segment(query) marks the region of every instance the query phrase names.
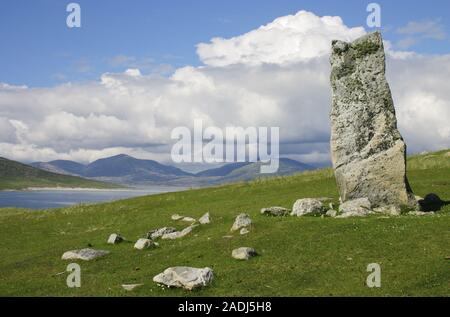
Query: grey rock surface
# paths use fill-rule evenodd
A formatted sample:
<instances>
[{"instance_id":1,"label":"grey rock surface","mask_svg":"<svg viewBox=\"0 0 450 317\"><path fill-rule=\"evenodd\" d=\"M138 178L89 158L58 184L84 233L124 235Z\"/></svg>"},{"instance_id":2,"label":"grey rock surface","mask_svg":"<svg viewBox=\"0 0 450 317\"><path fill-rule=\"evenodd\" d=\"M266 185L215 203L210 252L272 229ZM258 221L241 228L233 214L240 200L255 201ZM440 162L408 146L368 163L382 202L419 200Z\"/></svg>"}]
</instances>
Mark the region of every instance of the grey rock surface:
<instances>
[{"instance_id":1,"label":"grey rock surface","mask_svg":"<svg viewBox=\"0 0 450 317\"><path fill-rule=\"evenodd\" d=\"M231 229L231 231L237 231L243 228L245 228L251 225L252 223L252 221L249 215L244 213L242 213L236 217L235 221Z\"/></svg>"},{"instance_id":2,"label":"grey rock surface","mask_svg":"<svg viewBox=\"0 0 450 317\"><path fill-rule=\"evenodd\" d=\"M159 284L165 285L169 287L174 287L183 288L187 290L192 290L197 288L206 286L212 282L214 276L213 274L213 270L207 267L205 268L179 267L172 267L164 270L164 272L157 275L153 279L153 281Z\"/></svg>"},{"instance_id":3,"label":"grey rock surface","mask_svg":"<svg viewBox=\"0 0 450 317\"><path fill-rule=\"evenodd\" d=\"M124 290L128 291L132 291L144 285L145 284L123 284L121 285Z\"/></svg>"},{"instance_id":4,"label":"grey rock surface","mask_svg":"<svg viewBox=\"0 0 450 317\"><path fill-rule=\"evenodd\" d=\"M147 233L147 238L150 239L154 240L159 238L166 234L172 233L177 231L175 228L171 227L162 227L164 228L155 229Z\"/></svg>"},{"instance_id":5,"label":"grey rock surface","mask_svg":"<svg viewBox=\"0 0 450 317\"><path fill-rule=\"evenodd\" d=\"M211 222L211 217L209 212L207 212L207 213L203 215L203 216L199 218L199 223L203 225L208 224Z\"/></svg>"},{"instance_id":6,"label":"grey rock surface","mask_svg":"<svg viewBox=\"0 0 450 317\"><path fill-rule=\"evenodd\" d=\"M113 233L113 234L110 235L107 241L108 244L117 244L123 241L124 239L123 237L118 234Z\"/></svg>"},{"instance_id":7,"label":"grey rock surface","mask_svg":"<svg viewBox=\"0 0 450 317\"><path fill-rule=\"evenodd\" d=\"M332 125L331 136L331 151L334 170L342 202L367 197L375 207L379 207L392 205L417 207L417 205L406 177L406 146L400 133L397 128L396 114L390 89L385 76L385 56L382 38L378 31L364 36L351 43L333 40L332 47L331 65L332 107L330 116Z\"/></svg>"},{"instance_id":8,"label":"grey rock surface","mask_svg":"<svg viewBox=\"0 0 450 317\"><path fill-rule=\"evenodd\" d=\"M360 198L358 199L350 200L343 203L339 206L339 210L341 214L341 215L337 217L343 218L357 216L365 216L371 213L372 213L372 205L368 198Z\"/></svg>"},{"instance_id":9,"label":"grey rock surface","mask_svg":"<svg viewBox=\"0 0 450 317\"><path fill-rule=\"evenodd\" d=\"M257 255L257 253L253 248L245 247L240 247L242 248L234 249L232 252L232 256L234 259L241 260L248 260L253 257Z\"/></svg>"},{"instance_id":10,"label":"grey rock surface","mask_svg":"<svg viewBox=\"0 0 450 317\"><path fill-rule=\"evenodd\" d=\"M138 240L137 241L134 246L135 249L139 250L143 250L151 247L152 245L153 247L153 243L150 239L146 239L142 238Z\"/></svg>"},{"instance_id":11,"label":"grey rock surface","mask_svg":"<svg viewBox=\"0 0 450 317\"><path fill-rule=\"evenodd\" d=\"M262 208L261 210L261 214L265 215L278 217L283 216L288 216L290 213L292 211L286 208L282 207L275 206L277 207Z\"/></svg>"},{"instance_id":12,"label":"grey rock surface","mask_svg":"<svg viewBox=\"0 0 450 317\"><path fill-rule=\"evenodd\" d=\"M177 239L182 238L191 233L194 228L198 226L196 225L192 225L188 227L187 227L181 231L176 231L171 233L167 233L162 236L162 239L165 240L173 240Z\"/></svg>"},{"instance_id":13,"label":"grey rock surface","mask_svg":"<svg viewBox=\"0 0 450 317\"><path fill-rule=\"evenodd\" d=\"M294 216L300 217L309 214L318 214L325 213L326 209L323 203L320 199L308 198L304 198L306 199L300 199L295 202L293 206L293 209L291 215Z\"/></svg>"},{"instance_id":14,"label":"grey rock surface","mask_svg":"<svg viewBox=\"0 0 450 317\"><path fill-rule=\"evenodd\" d=\"M102 257L110 253L109 251L101 250L96 250L87 248L85 249L77 250L73 250L65 252L62 256L63 261L64 260L81 260L88 261L93 260L97 258Z\"/></svg>"}]
</instances>

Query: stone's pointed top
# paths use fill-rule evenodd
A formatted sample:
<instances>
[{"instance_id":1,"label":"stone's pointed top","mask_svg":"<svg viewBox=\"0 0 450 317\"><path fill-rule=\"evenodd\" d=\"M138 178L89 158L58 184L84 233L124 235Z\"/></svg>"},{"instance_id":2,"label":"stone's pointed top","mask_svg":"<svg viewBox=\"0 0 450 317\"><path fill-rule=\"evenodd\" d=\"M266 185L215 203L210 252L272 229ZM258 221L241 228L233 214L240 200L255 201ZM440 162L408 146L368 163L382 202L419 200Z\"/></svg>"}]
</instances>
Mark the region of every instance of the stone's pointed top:
<instances>
[{"instance_id":1,"label":"stone's pointed top","mask_svg":"<svg viewBox=\"0 0 450 317\"><path fill-rule=\"evenodd\" d=\"M337 45L342 45L342 43L349 45L350 44L355 44L367 41L382 43L383 41L382 35L380 31L377 31L369 33L358 38L352 42L348 42L340 40L332 40L332 45L333 47Z\"/></svg>"}]
</instances>

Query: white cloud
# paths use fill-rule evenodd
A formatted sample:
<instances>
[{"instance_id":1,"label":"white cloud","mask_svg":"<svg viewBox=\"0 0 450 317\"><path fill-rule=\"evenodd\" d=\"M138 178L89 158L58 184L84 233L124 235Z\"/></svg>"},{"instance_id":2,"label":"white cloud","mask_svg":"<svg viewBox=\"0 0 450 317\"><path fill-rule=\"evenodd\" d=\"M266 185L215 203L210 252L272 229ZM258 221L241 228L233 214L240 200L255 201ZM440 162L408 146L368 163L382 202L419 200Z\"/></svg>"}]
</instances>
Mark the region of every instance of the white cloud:
<instances>
[{"instance_id":1,"label":"white cloud","mask_svg":"<svg viewBox=\"0 0 450 317\"><path fill-rule=\"evenodd\" d=\"M257 29L240 36L229 39L213 38L209 44L203 43L199 44L197 51L200 58L207 66L223 66L235 64L243 64L258 65L262 63L277 64L298 62L321 56L327 55L330 48L330 42L335 39L350 41L366 33L363 27L349 28L345 25L340 17L333 17L329 16L319 17L310 12L301 11L296 14L278 18L272 22Z\"/></svg>"},{"instance_id":2,"label":"white cloud","mask_svg":"<svg viewBox=\"0 0 450 317\"><path fill-rule=\"evenodd\" d=\"M395 32L406 37L401 39L394 45L400 49L407 49L415 45L424 40L430 39L433 40L445 40L447 37L447 35L442 24L440 20L430 20L426 21L411 21L406 25L397 29Z\"/></svg>"},{"instance_id":3,"label":"white cloud","mask_svg":"<svg viewBox=\"0 0 450 317\"><path fill-rule=\"evenodd\" d=\"M146 75L134 68L121 73L105 73L98 81L79 84L65 84L47 88L29 88L0 84L0 155L24 161L71 159L86 162L107 156L122 153L169 162L171 129L180 126L192 127L195 118L204 118L205 126L217 126L221 128L228 126L279 126L280 130L282 156L302 158L310 163L315 159L325 163L328 154L330 97L329 74L330 70L329 61L330 41L335 38L350 40L364 33L364 28L347 28L339 17L318 17L306 12L280 18L265 26L233 39L214 39L211 44L199 44L199 55L206 65L199 67L185 67L178 69L169 77L156 74ZM400 130L404 135L410 149L417 151L450 147L448 123L450 104L450 93L447 88L450 71L450 56L421 56L415 53L394 51L386 41L388 53L388 76L396 104Z\"/></svg>"}]
</instances>

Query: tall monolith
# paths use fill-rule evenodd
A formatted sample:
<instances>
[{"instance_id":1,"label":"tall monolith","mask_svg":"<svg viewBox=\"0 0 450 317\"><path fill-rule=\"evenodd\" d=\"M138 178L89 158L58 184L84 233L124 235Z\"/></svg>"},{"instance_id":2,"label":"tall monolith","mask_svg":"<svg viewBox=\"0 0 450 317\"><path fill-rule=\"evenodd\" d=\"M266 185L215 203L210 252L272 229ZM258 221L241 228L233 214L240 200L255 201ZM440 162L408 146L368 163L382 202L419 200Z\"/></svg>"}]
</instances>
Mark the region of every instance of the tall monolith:
<instances>
[{"instance_id":1,"label":"tall monolith","mask_svg":"<svg viewBox=\"0 0 450 317\"><path fill-rule=\"evenodd\" d=\"M335 175L342 202L362 198L368 198L374 207L397 206L405 206L416 207L416 202L409 185L406 175L406 145L397 127L397 120L391 92L385 76L385 55L382 37L378 31L364 36L351 43L340 41L332 41L331 70L332 101L331 120L332 127L331 134L331 149L332 159Z\"/></svg>"}]
</instances>

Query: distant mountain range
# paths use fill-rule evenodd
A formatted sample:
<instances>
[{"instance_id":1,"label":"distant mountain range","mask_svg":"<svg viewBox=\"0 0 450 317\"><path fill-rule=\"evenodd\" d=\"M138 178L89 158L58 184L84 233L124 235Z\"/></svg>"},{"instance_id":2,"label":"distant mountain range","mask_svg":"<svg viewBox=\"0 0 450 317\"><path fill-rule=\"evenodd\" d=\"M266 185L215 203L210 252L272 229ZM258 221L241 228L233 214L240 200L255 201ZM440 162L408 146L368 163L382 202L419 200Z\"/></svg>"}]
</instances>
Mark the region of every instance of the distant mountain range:
<instances>
[{"instance_id":1,"label":"distant mountain range","mask_svg":"<svg viewBox=\"0 0 450 317\"><path fill-rule=\"evenodd\" d=\"M119 186L113 184L96 181L74 176L60 174L40 169L4 158L0 157L0 190L25 189L32 187L44 187L85 188L97 188L101 189L112 188L118 188Z\"/></svg>"},{"instance_id":2,"label":"distant mountain range","mask_svg":"<svg viewBox=\"0 0 450 317\"><path fill-rule=\"evenodd\" d=\"M278 175L288 175L293 174L307 170L315 169L315 167L293 160L285 158L280 159L280 166L277 174L260 174L260 162L254 163L232 163L216 168L200 172L195 174L186 172L176 167L162 164L152 160L137 159L127 155L123 154L98 160L86 165L71 161L63 160L59 160L48 162L36 162L29 165L37 168L55 173L63 174L127 185L139 185L143 186L153 184L175 185L186 186L203 186L207 185L250 180L257 178Z\"/></svg>"}]
</instances>

